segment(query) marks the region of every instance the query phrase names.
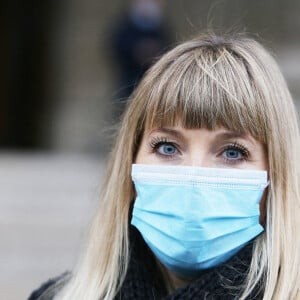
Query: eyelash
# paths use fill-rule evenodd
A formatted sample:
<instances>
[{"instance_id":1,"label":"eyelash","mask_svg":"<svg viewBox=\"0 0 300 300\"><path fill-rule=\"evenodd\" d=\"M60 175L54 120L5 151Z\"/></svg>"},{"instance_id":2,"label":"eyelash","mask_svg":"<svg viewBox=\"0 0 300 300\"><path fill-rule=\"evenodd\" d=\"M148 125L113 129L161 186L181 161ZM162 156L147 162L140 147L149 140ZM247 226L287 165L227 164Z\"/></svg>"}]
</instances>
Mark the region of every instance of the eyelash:
<instances>
[{"instance_id":1,"label":"eyelash","mask_svg":"<svg viewBox=\"0 0 300 300\"><path fill-rule=\"evenodd\" d=\"M165 158L171 158L176 154L172 155L166 155L159 153L158 148L163 145L165 144L169 144L175 147L178 152L179 150L178 151L179 146L177 144L171 141L166 137L154 137L150 142L150 146L152 150L155 154Z\"/></svg>"},{"instance_id":2,"label":"eyelash","mask_svg":"<svg viewBox=\"0 0 300 300\"><path fill-rule=\"evenodd\" d=\"M229 144L228 144L221 149L220 153L221 157L225 152L226 151L231 150L235 150L239 151L242 157L239 159L231 159L224 157L222 158L224 159L226 163L231 164L238 163L242 161L246 161L249 157L250 153L246 146L238 142L234 142ZM170 140L166 137L153 137L151 141L150 140L150 145L152 152L161 157L169 159L173 158L176 154L172 155L165 155L158 152L159 147L165 144L169 144L175 147L178 152L179 150L179 146L175 143Z\"/></svg>"},{"instance_id":3,"label":"eyelash","mask_svg":"<svg viewBox=\"0 0 300 300\"><path fill-rule=\"evenodd\" d=\"M222 150L221 152L222 154L229 150L236 150L240 152L242 156L242 158L234 160L232 159L224 158L226 162L231 163L233 163L247 160L249 158L250 154L249 150L245 146L240 143L236 142L234 142L234 143L226 145Z\"/></svg>"}]
</instances>

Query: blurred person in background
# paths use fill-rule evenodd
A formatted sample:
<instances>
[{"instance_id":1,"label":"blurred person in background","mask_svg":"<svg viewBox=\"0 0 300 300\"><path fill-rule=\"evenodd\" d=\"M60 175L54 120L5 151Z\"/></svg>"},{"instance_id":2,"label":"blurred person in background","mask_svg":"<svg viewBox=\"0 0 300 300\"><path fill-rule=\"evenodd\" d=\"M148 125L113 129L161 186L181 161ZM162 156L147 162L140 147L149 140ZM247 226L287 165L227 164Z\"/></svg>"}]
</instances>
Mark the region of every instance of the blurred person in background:
<instances>
[{"instance_id":1,"label":"blurred person in background","mask_svg":"<svg viewBox=\"0 0 300 300\"><path fill-rule=\"evenodd\" d=\"M119 76L116 97L120 111L122 112L124 104L145 72L150 66L154 60L164 52L171 41L171 37L165 21L164 12L164 0L132 0L129 8L125 15L118 21L111 34L113 58L117 65Z\"/></svg>"},{"instance_id":2,"label":"blurred person in background","mask_svg":"<svg viewBox=\"0 0 300 300\"><path fill-rule=\"evenodd\" d=\"M105 177L100 205L91 228L88 245L77 269L48 282L30 296L30 300L43 300L56 299L71 300L121 299L125 300L146 299L232 299L295 300L300 298L300 245L299 166L298 162L299 134L295 108L286 84L276 63L269 53L256 41L241 35L223 36L205 35L183 43L164 55L147 73L133 94L122 121Z\"/></svg>"}]
</instances>

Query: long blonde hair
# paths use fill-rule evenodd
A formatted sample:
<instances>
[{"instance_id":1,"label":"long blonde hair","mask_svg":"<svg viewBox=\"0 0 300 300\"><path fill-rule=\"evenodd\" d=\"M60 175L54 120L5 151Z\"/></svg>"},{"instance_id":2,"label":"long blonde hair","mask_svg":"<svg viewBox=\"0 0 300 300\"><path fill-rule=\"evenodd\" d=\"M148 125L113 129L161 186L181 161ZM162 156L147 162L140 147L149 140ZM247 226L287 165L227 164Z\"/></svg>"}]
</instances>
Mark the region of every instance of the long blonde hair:
<instances>
[{"instance_id":1,"label":"long blonde hair","mask_svg":"<svg viewBox=\"0 0 300 300\"><path fill-rule=\"evenodd\" d=\"M265 231L256 241L251 266L243 292L238 299L245 299L256 286L263 284L264 299L296 299L299 295L300 274L299 241L300 231L299 220L299 172L297 151L299 144L299 135L294 105L284 80L273 58L258 42L242 36L221 37L206 35L183 43L164 55L148 72L132 96L118 133L115 146L112 152L105 179L99 209L91 228L89 241L82 261L69 283L57 298L71 300L90 300L101 299L110 300L114 298L124 279L129 259L129 247L128 230L130 205L134 198L134 191L130 173L143 133L146 129L167 125L172 125L180 118L184 127L213 129L217 126L222 125L235 131L247 132L265 145L268 158L270 183L266 203Z\"/></svg>"}]
</instances>

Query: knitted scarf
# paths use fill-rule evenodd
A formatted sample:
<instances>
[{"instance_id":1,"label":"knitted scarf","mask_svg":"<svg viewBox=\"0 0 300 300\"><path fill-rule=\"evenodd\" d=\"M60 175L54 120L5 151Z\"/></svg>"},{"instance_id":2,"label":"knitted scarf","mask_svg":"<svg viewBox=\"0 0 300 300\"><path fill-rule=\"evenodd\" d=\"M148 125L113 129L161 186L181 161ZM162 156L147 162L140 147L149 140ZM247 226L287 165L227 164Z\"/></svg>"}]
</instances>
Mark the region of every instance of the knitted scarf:
<instances>
[{"instance_id":1,"label":"knitted scarf","mask_svg":"<svg viewBox=\"0 0 300 300\"><path fill-rule=\"evenodd\" d=\"M251 261L253 244L249 243L226 263L211 269L205 270L196 280L185 287L176 290L172 293L168 295L163 283L163 278L157 266L157 264L153 255L145 243L139 232L133 226L130 233L131 247L131 256L127 274L125 280L119 293L115 299L129 300L146 299L180 300L227 299L237 299L242 290L242 285L245 279ZM262 292L257 289L247 299L262 299Z\"/></svg>"}]
</instances>

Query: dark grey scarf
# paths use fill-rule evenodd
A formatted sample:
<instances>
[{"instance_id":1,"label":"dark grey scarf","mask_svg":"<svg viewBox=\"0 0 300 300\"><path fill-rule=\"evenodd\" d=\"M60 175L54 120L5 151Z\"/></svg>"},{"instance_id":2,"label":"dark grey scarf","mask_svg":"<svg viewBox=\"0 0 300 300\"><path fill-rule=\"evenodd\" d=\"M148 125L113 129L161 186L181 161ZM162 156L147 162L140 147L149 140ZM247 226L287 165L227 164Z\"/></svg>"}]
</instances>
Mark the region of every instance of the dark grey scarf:
<instances>
[{"instance_id":1,"label":"dark grey scarf","mask_svg":"<svg viewBox=\"0 0 300 300\"><path fill-rule=\"evenodd\" d=\"M121 289L115 299L116 300L211 300L238 299L241 292L243 283L248 270L252 255L252 248L253 246L251 242L247 245L228 261L220 266L204 271L197 280L180 289L175 290L172 294L168 294L165 287L163 278L152 253L149 249L138 231L132 226L130 230L131 254L130 261L126 277ZM45 283L38 289L32 293L28 300L52 300L57 292L64 286L72 274L66 273ZM254 290L252 294L248 299L252 299L258 300L263 298L261 286Z\"/></svg>"},{"instance_id":2,"label":"dark grey scarf","mask_svg":"<svg viewBox=\"0 0 300 300\"><path fill-rule=\"evenodd\" d=\"M131 258L126 278L116 300L122 299L123 300L149 299L177 300L182 299L186 300L221 299L238 299L241 293L244 281L248 271L251 260L253 244L250 242L239 252L227 262L217 267L204 271L196 280L185 287L174 291L173 293L168 295L164 286L162 276L159 271L152 254L146 245L138 231L134 228L131 228ZM248 299L263 299L262 292L257 288Z\"/></svg>"}]
</instances>

